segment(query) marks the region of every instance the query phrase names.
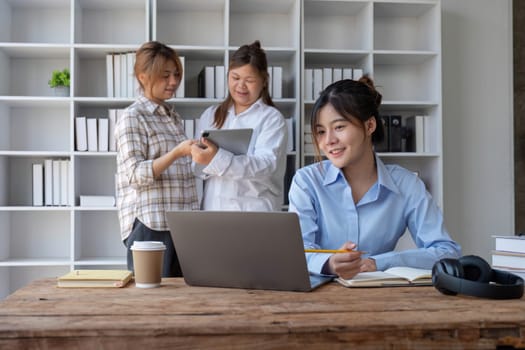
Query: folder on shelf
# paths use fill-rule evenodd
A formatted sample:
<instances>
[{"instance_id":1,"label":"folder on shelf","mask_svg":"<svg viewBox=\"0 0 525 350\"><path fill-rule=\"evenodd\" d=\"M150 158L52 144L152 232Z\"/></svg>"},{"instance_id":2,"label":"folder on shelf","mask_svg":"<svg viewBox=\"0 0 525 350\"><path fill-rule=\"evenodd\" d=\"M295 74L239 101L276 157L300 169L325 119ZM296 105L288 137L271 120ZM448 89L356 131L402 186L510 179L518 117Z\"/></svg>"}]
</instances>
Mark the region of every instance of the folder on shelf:
<instances>
[{"instance_id":1,"label":"folder on shelf","mask_svg":"<svg viewBox=\"0 0 525 350\"><path fill-rule=\"evenodd\" d=\"M121 66L120 54L116 53L114 54L113 55L113 74L114 80L113 78L114 96L117 98L122 97L121 88L122 90L121 84L121 80L120 76L121 72L120 64Z\"/></svg>"},{"instance_id":2,"label":"folder on shelf","mask_svg":"<svg viewBox=\"0 0 525 350\"><path fill-rule=\"evenodd\" d=\"M271 80L273 93L272 98L274 98L278 99L282 98L282 88L283 80L282 76L283 72L283 68L279 66L273 66L272 81Z\"/></svg>"},{"instance_id":3,"label":"folder on shelf","mask_svg":"<svg viewBox=\"0 0 525 350\"><path fill-rule=\"evenodd\" d=\"M199 97L210 98L214 98L215 94L215 71L214 66L205 66L200 72L198 76L198 83Z\"/></svg>"},{"instance_id":4,"label":"folder on shelf","mask_svg":"<svg viewBox=\"0 0 525 350\"><path fill-rule=\"evenodd\" d=\"M109 133L109 120L106 118L98 118L98 151L101 152L106 152L110 149L108 147Z\"/></svg>"},{"instance_id":5,"label":"folder on shelf","mask_svg":"<svg viewBox=\"0 0 525 350\"><path fill-rule=\"evenodd\" d=\"M44 162L44 201L46 206L52 206L53 204L53 160L51 159L45 159Z\"/></svg>"},{"instance_id":6,"label":"folder on shelf","mask_svg":"<svg viewBox=\"0 0 525 350\"><path fill-rule=\"evenodd\" d=\"M374 145L374 148L375 152L387 152L389 151L390 127L390 120L389 116L385 115L380 115L379 117L379 121L381 124L383 128L384 132L384 137L383 141Z\"/></svg>"},{"instance_id":7,"label":"folder on shelf","mask_svg":"<svg viewBox=\"0 0 525 350\"><path fill-rule=\"evenodd\" d=\"M285 119L287 128L287 136L288 134L287 141L287 152L293 152L295 149L295 121L293 117L293 116Z\"/></svg>"},{"instance_id":8,"label":"folder on shelf","mask_svg":"<svg viewBox=\"0 0 525 350\"><path fill-rule=\"evenodd\" d=\"M127 55L126 53L122 53L119 55L120 59L120 80L121 78L120 85L120 89L121 95L118 97L128 97L127 84Z\"/></svg>"},{"instance_id":9,"label":"folder on shelf","mask_svg":"<svg viewBox=\"0 0 525 350\"><path fill-rule=\"evenodd\" d=\"M44 175L44 168L42 163L34 163L32 166L32 178L33 182L32 191L32 200L33 206L43 206L44 202L44 191L43 187Z\"/></svg>"},{"instance_id":10,"label":"folder on shelf","mask_svg":"<svg viewBox=\"0 0 525 350\"><path fill-rule=\"evenodd\" d=\"M86 119L87 123L87 137L88 151L93 152L99 151L98 150L98 138L97 123L97 119L95 118L88 118Z\"/></svg>"},{"instance_id":11,"label":"folder on shelf","mask_svg":"<svg viewBox=\"0 0 525 350\"><path fill-rule=\"evenodd\" d=\"M83 207L111 207L115 206L116 201L114 196L100 195L81 195L80 198L80 206Z\"/></svg>"},{"instance_id":12,"label":"folder on shelf","mask_svg":"<svg viewBox=\"0 0 525 350\"><path fill-rule=\"evenodd\" d=\"M341 80L343 75L343 71L342 68L333 68L332 73L332 81L335 82Z\"/></svg>"},{"instance_id":13,"label":"folder on shelf","mask_svg":"<svg viewBox=\"0 0 525 350\"><path fill-rule=\"evenodd\" d=\"M130 52L126 53L126 79L127 87L126 89L128 98L132 98L135 96L134 89L134 78L135 80L134 73L135 53L133 52Z\"/></svg>"},{"instance_id":14,"label":"folder on shelf","mask_svg":"<svg viewBox=\"0 0 525 350\"><path fill-rule=\"evenodd\" d=\"M110 53L106 55L106 79L107 93L107 97L115 97L114 88L114 69L113 71L114 63L113 64L114 54Z\"/></svg>"},{"instance_id":15,"label":"folder on shelf","mask_svg":"<svg viewBox=\"0 0 525 350\"><path fill-rule=\"evenodd\" d=\"M319 96L321 92L323 89L323 70L320 68L314 68L313 71L313 100L316 100Z\"/></svg>"},{"instance_id":16,"label":"folder on shelf","mask_svg":"<svg viewBox=\"0 0 525 350\"><path fill-rule=\"evenodd\" d=\"M406 121L406 125L408 133L409 138L408 139L408 151L422 153L420 152L425 152L424 127L425 117L420 115L416 116L411 116L407 117Z\"/></svg>"},{"instance_id":17,"label":"folder on shelf","mask_svg":"<svg viewBox=\"0 0 525 350\"><path fill-rule=\"evenodd\" d=\"M324 89L332 83L332 68L327 67L322 69L323 72L322 89Z\"/></svg>"},{"instance_id":18,"label":"folder on shelf","mask_svg":"<svg viewBox=\"0 0 525 350\"><path fill-rule=\"evenodd\" d=\"M343 68L342 74L342 78L345 79L353 79L353 72L352 68Z\"/></svg>"},{"instance_id":19,"label":"folder on shelf","mask_svg":"<svg viewBox=\"0 0 525 350\"><path fill-rule=\"evenodd\" d=\"M391 115L389 118L389 152L402 152L402 120L400 115Z\"/></svg>"},{"instance_id":20,"label":"folder on shelf","mask_svg":"<svg viewBox=\"0 0 525 350\"><path fill-rule=\"evenodd\" d=\"M108 112L108 147L109 151L116 151L115 129L117 118L117 110L115 109L109 109Z\"/></svg>"},{"instance_id":21,"label":"folder on shelf","mask_svg":"<svg viewBox=\"0 0 525 350\"><path fill-rule=\"evenodd\" d=\"M215 97L219 99L221 99L225 98L225 93L226 89L225 84L225 67L221 65L217 66L215 66Z\"/></svg>"},{"instance_id":22,"label":"folder on shelf","mask_svg":"<svg viewBox=\"0 0 525 350\"><path fill-rule=\"evenodd\" d=\"M70 180L69 167L70 161L68 160L61 160L59 161L60 167L60 188L60 205L65 206L70 204L69 201L69 190Z\"/></svg>"},{"instance_id":23,"label":"folder on shelf","mask_svg":"<svg viewBox=\"0 0 525 350\"><path fill-rule=\"evenodd\" d=\"M77 151L87 151L87 134L86 117L80 116L82 117L76 117L75 120L75 133L76 147Z\"/></svg>"},{"instance_id":24,"label":"folder on shelf","mask_svg":"<svg viewBox=\"0 0 525 350\"><path fill-rule=\"evenodd\" d=\"M313 70L309 68L306 68L304 72L304 97L305 101L309 101L313 100Z\"/></svg>"},{"instance_id":25,"label":"folder on shelf","mask_svg":"<svg viewBox=\"0 0 525 350\"><path fill-rule=\"evenodd\" d=\"M52 160L52 172L53 194L53 205L58 207L61 203L61 177L60 164L60 160Z\"/></svg>"}]
</instances>

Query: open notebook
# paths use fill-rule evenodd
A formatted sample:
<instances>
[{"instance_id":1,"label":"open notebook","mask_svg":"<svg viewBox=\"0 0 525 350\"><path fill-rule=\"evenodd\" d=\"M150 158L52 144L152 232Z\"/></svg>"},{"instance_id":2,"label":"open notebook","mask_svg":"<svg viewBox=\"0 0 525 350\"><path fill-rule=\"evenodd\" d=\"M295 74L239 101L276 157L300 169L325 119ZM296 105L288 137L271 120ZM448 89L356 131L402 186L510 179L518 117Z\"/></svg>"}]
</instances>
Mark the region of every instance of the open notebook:
<instances>
[{"instance_id":1,"label":"open notebook","mask_svg":"<svg viewBox=\"0 0 525 350\"><path fill-rule=\"evenodd\" d=\"M384 271L364 272L360 273L351 279L347 279L337 278L336 281L346 287L376 287L399 286L424 285L432 285L432 271L427 269L421 269L409 267L393 267Z\"/></svg>"}]
</instances>

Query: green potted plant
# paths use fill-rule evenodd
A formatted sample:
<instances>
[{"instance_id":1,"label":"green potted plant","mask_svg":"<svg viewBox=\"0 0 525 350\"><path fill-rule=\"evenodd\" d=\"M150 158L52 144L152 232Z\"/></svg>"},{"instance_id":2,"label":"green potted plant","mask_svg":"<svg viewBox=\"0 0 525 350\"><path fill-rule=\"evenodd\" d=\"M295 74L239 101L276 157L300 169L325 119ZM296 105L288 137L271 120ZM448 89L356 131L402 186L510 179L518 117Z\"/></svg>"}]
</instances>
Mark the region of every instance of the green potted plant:
<instances>
[{"instance_id":1,"label":"green potted plant","mask_svg":"<svg viewBox=\"0 0 525 350\"><path fill-rule=\"evenodd\" d=\"M49 86L53 88L55 96L69 96L70 84L70 73L68 68L66 68L61 71L59 70L53 70L51 78L48 82Z\"/></svg>"}]
</instances>

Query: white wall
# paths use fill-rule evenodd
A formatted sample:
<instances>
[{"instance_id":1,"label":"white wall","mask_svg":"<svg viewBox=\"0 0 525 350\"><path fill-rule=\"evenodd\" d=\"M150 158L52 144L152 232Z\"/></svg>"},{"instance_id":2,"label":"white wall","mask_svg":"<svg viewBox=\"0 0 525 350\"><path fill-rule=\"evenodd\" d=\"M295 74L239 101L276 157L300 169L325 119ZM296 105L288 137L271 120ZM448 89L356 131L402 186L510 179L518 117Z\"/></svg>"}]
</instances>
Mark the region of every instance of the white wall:
<instances>
[{"instance_id":1,"label":"white wall","mask_svg":"<svg viewBox=\"0 0 525 350\"><path fill-rule=\"evenodd\" d=\"M493 234L514 234L513 132L512 25L512 0L442 0L442 39L444 174L444 211L446 224L453 237L462 245L464 254L476 254L490 261L490 251L494 248Z\"/></svg>"}]
</instances>

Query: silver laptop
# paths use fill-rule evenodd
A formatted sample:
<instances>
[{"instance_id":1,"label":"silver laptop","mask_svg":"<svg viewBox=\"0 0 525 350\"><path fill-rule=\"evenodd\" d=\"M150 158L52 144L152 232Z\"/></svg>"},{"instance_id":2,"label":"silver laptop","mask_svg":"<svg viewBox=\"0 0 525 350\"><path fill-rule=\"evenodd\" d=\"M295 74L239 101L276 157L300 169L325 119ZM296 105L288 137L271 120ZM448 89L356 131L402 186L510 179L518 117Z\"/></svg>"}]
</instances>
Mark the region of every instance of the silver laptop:
<instances>
[{"instance_id":1,"label":"silver laptop","mask_svg":"<svg viewBox=\"0 0 525 350\"><path fill-rule=\"evenodd\" d=\"M199 211L168 211L166 214L171 233L186 284L196 286L202 286L293 291L309 291L331 280L330 277L309 274L307 267L299 221L296 213L284 212Z\"/></svg>"}]
</instances>

